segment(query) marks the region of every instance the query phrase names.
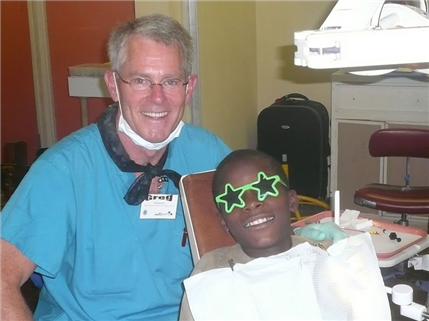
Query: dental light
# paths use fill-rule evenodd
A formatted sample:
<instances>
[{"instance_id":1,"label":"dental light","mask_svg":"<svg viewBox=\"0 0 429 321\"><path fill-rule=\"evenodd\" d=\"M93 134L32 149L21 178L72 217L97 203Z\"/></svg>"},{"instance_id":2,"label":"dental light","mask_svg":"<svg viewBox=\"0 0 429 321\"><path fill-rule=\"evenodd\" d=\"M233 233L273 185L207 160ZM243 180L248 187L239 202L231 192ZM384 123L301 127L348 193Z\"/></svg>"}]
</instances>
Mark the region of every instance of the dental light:
<instances>
[{"instance_id":1,"label":"dental light","mask_svg":"<svg viewBox=\"0 0 429 321\"><path fill-rule=\"evenodd\" d=\"M295 32L294 37L297 48L294 61L295 65L317 69L341 69L345 68L354 73L367 75L387 73L401 67L405 67L429 74L429 27L428 4L427 0L421 0L417 3L419 7L409 5L393 3L382 0L339 0L319 30L310 30Z\"/></svg>"}]
</instances>

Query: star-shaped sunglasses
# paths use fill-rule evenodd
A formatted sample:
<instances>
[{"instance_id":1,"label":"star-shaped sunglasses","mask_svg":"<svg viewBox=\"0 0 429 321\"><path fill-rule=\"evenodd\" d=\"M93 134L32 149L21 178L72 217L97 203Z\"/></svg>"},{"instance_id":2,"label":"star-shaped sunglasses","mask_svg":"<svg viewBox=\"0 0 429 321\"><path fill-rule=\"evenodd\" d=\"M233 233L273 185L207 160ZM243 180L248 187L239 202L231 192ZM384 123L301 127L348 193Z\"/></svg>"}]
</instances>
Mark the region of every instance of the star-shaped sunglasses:
<instances>
[{"instance_id":1,"label":"star-shaped sunglasses","mask_svg":"<svg viewBox=\"0 0 429 321\"><path fill-rule=\"evenodd\" d=\"M258 194L258 201L264 201L267 196L271 196L275 197L279 195L279 191L276 186L278 182L287 187L288 187L286 183L282 181L278 175L268 176L263 172L258 172L258 180L248 184L235 188L228 182L225 186L225 192L219 195L215 198L217 204L220 206L220 204L224 204L225 212L229 214L233 211L234 207L240 208L244 208L245 204L242 195L248 190L255 190Z\"/></svg>"}]
</instances>

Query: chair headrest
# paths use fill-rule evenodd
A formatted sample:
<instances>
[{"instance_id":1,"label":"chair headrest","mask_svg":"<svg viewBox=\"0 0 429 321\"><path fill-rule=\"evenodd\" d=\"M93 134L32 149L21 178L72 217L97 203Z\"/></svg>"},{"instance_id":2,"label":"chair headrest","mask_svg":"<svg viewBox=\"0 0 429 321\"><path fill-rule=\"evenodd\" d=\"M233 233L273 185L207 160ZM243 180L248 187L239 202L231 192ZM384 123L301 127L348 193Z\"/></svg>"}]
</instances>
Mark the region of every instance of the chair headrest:
<instances>
[{"instance_id":1,"label":"chair headrest","mask_svg":"<svg viewBox=\"0 0 429 321\"><path fill-rule=\"evenodd\" d=\"M376 157L391 157L395 156L400 157L406 157L429 158L429 130L423 129L395 128L391 128L387 129L382 129L375 132L372 135L369 142L369 151L371 156Z\"/></svg>"}]
</instances>

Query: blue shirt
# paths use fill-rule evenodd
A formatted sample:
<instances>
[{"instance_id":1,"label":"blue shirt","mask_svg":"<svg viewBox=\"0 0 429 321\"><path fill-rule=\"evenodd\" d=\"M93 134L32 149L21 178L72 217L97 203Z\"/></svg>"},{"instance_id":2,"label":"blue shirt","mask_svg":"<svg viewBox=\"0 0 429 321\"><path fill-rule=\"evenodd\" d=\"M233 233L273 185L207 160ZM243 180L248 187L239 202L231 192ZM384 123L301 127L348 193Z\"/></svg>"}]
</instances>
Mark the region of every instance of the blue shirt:
<instances>
[{"instance_id":1,"label":"blue shirt","mask_svg":"<svg viewBox=\"0 0 429 321\"><path fill-rule=\"evenodd\" d=\"M33 165L1 213L2 238L16 246L22 253L37 265L36 271L43 275L44 283L34 317L38 320L169 320L176 320L183 291L182 282L191 272L192 266L189 246L182 244L185 223L181 204L178 205L176 219L139 219L140 206L130 206L122 199L135 178L134 173L121 172L108 155L96 125L90 125L69 136L50 148ZM231 151L217 136L203 129L186 123L178 137L170 143L168 157L164 168L175 170L182 175L212 169ZM170 180L161 191L166 194L179 194L174 185Z\"/></svg>"}]
</instances>

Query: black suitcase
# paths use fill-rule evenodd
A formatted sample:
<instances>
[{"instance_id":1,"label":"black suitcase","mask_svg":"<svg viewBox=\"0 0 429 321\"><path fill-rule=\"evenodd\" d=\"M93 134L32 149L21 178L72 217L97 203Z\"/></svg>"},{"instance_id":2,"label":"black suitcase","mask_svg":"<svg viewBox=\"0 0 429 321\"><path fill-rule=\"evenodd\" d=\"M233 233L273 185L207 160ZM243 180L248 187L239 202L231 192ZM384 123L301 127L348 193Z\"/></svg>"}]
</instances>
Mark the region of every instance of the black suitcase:
<instances>
[{"instance_id":1,"label":"black suitcase","mask_svg":"<svg viewBox=\"0 0 429 321\"><path fill-rule=\"evenodd\" d=\"M324 200L327 196L328 170L330 153L329 136L329 115L324 105L318 102L310 100L304 95L293 93L278 99L270 106L262 110L258 116L257 123L257 149L272 156L282 163L287 163L290 185L298 194Z\"/></svg>"}]
</instances>

